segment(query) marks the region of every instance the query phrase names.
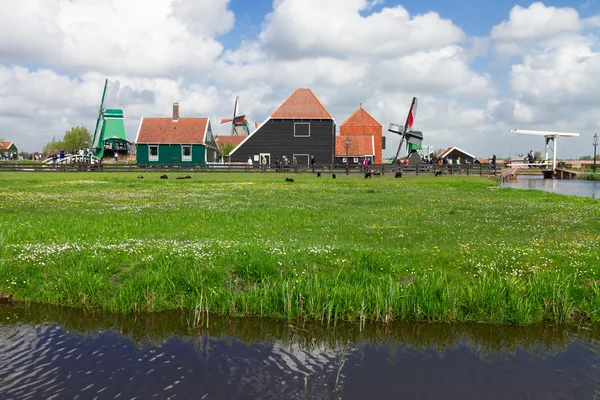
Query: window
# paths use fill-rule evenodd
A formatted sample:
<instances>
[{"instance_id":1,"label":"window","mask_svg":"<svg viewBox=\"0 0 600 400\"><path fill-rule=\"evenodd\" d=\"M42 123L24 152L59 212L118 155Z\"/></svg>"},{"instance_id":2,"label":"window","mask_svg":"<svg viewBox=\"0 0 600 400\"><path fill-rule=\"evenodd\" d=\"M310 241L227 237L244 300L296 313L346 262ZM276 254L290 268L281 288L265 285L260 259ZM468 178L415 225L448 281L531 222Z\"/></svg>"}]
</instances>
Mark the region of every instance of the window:
<instances>
[{"instance_id":1,"label":"window","mask_svg":"<svg viewBox=\"0 0 600 400\"><path fill-rule=\"evenodd\" d=\"M192 160L192 146L190 145L182 145L182 161L191 162Z\"/></svg>"},{"instance_id":2,"label":"window","mask_svg":"<svg viewBox=\"0 0 600 400\"><path fill-rule=\"evenodd\" d=\"M310 123L295 123L294 126L294 136L297 137L310 137Z\"/></svg>"},{"instance_id":3,"label":"window","mask_svg":"<svg viewBox=\"0 0 600 400\"><path fill-rule=\"evenodd\" d=\"M343 157L342 162L345 163L347 162L347 158L345 157Z\"/></svg>"},{"instance_id":4,"label":"window","mask_svg":"<svg viewBox=\"0 0 600 400\"><path fill-rule=\"evenodd\" d=\"M148 147L149 151L149 161L159 161L159 146L157 145L151 145Z\"/></svg>"},{"instance_id":5,"label":"window","mask_svg":"<svg viewBox=\"0 0 600 400\"><path fill-rule=\"evenodd\" d=\"M353 158L353 162L355 163L359 163L359 158Z\"/></svg>"}]
</instances>

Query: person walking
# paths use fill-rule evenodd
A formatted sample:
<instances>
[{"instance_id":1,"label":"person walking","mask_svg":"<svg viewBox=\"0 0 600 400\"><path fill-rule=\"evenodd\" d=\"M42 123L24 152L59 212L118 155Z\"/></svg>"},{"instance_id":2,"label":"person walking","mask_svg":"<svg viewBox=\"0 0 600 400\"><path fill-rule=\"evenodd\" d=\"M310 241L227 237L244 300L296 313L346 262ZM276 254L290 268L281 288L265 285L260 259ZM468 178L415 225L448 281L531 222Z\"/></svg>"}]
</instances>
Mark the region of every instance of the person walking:
<instances>
[{"instance_id":1,"label":"person walking","mask_svg":"<svg viewBox=\"0 0 600 400\"><path fill-rule=\"evenodd\" d=\"M316 161L314 155L312 155L311 158L310 162L311 162L312 172L314 175L315 171L315 167Z\"/></svg>"}]
</instances>

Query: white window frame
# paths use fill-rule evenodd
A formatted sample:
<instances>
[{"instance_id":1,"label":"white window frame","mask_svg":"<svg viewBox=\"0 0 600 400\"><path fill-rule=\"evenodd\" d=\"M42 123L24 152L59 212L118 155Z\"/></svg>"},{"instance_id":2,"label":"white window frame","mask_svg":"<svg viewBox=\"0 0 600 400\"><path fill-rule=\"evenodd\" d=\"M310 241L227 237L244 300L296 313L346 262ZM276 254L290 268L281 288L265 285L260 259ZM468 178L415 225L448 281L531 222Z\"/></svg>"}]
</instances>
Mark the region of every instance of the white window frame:
<instances>
[{"instance_id":1,"label":"white window frame","mask_svg":"<svg viewBox=\"0 0 600 400\"><path fill-rule=\"evenodd\" d=\"M191 162L192 160L192 145L181 145L181 158L182 162ZM188 148L190 149L190 153L187 157L184 153L184 148Z\"/></svg>"},{"instance_id":2,"label":"white window frame","mask_svg":"<svg viewBox=\"0 0 600 400\"><path fill-rule=\"evenodd\" d=\"M342 160L343 163L345 163L349 160L345 157L343 157Z\"/></svg>"},{"instance_id":3,"label":"white window frame","mask_svg":"<svg viewBox=\"0 0 600 400\"><path fill-rule=\"evenodd\" d=\"M158 162L159 160L159 145L148 145L148 158L149 162ZM156 148L156 156L153 156L152 153L152 148Z\"/></svg>"},{"instance_id":4,"label":"white window frame","mask_svg":"<svg viewBox=\"0 0 600 400\"><path fill-rule=\"evenodd\" d=\"M293 158L296 157L297 163L299 165L306 165L308 166L310 162L310 155L308 154L293 154L292 161L293 163ZM305 164L301 164L299 158L299 156L306 157L307 163Z\"/></svg>"},{"instance_id":5,"label":"white window frame","mask_svg":"<svg viewBox=\"0 0 600 400\"><path fill-rule=\"evenodd\" d=\"M267 164L265 165L269 166L271 163L271 154L269 153L260 153L260 162L262 166L262 158L263 156L267 157Z\"/></svg>"},{"instance_id":6,"label":"white window frame","mask_svg":"<svg viewBox=\"0 0 600 400\"><path fill-rule=\"evenodd\" d=\"M359 163L359 158L358 157L354 157L353 160L354 163Z\"/></svg>"},{"instance_id":7,"label":"white window frame","mask_svg":"<svg viewBox=\"0 0 600 400\"><path fill-rule=\"evenodd\" d=\"M297 122L295 123L294 124L294 137L310 137L310 122ZM297 135L296 132L296 126L298 125L308 125L308 135Z\"/></svg>"}]
</instances>

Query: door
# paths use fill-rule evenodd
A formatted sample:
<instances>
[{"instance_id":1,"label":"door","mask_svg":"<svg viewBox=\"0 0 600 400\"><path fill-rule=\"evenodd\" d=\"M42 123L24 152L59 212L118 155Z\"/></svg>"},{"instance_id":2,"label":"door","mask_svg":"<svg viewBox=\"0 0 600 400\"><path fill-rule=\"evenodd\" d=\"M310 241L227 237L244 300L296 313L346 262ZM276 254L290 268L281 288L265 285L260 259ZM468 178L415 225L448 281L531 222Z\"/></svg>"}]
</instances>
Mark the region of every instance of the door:
<instances>
[{"instance_id":1,"label":"door","mask_svg":"<svg viewBox=\"0 0 600 400\"><path fill-rule=\"evenodd\" d=\"M269 166L270 166L270 153L261 153L260 156L260 162L262 166L262 162L263 156L266 160L266 165Z\"/></svg>"}]
</instances>

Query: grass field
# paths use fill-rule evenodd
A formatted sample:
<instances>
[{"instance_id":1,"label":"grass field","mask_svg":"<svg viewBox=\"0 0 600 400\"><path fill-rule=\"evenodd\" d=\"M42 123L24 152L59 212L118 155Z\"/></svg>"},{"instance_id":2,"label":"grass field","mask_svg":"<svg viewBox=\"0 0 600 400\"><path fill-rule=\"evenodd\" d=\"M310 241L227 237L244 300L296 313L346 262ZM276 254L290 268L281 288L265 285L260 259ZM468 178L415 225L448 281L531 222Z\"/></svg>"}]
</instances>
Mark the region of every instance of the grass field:
<instances>
[{"instance_id":1,"label":"grass field","mask_svg":"<svg viewBox=\"0 0 600 400\"><path fill-rule=\"evenodd\" d=\"M563 196L537 191L498 189L494 180L462 176L408 176L398 180L390 176L365 180L360 175L317 178L308 174L194 174L192 180L158 179L159 174L144 173L144 179L136 179L137 173L30 173L0 174L0 291L21 300L127 312L152 311L177 308L231 315L254 315L334 321L339 319L388 321L397 319L525 324L545 320L561 323L571 321L596 322L600 315L600 203L594 199ZM286 176L294 177L295 183L283 182Z\"/></svg>"}]
</instances>

